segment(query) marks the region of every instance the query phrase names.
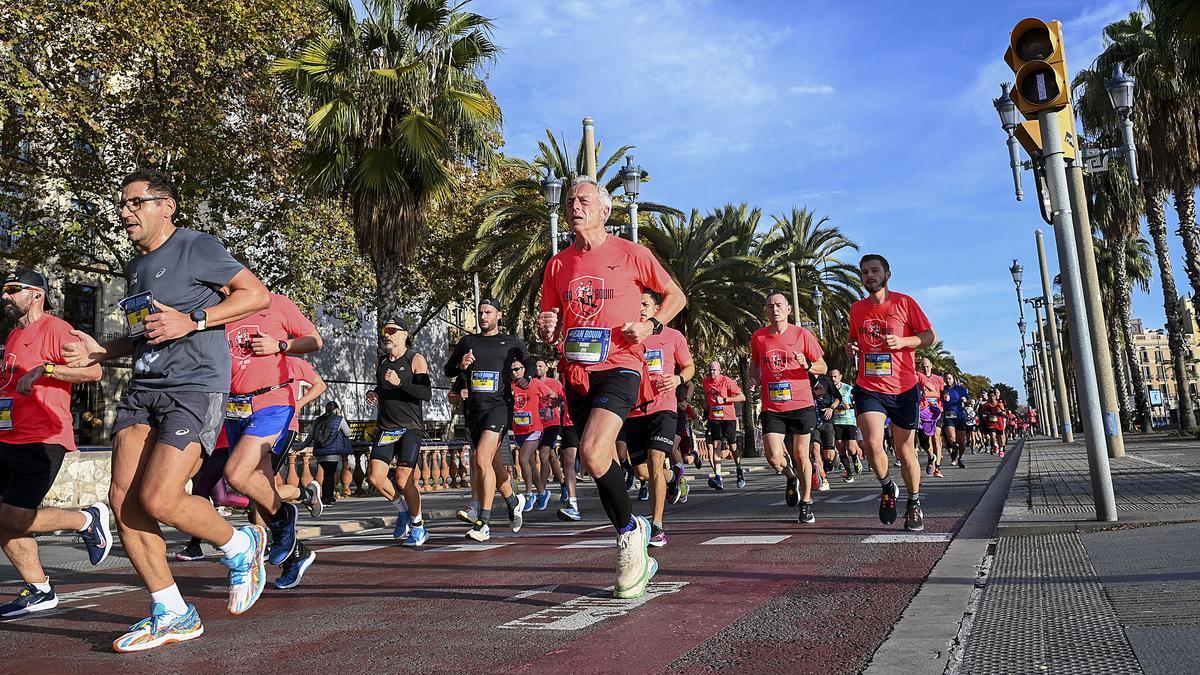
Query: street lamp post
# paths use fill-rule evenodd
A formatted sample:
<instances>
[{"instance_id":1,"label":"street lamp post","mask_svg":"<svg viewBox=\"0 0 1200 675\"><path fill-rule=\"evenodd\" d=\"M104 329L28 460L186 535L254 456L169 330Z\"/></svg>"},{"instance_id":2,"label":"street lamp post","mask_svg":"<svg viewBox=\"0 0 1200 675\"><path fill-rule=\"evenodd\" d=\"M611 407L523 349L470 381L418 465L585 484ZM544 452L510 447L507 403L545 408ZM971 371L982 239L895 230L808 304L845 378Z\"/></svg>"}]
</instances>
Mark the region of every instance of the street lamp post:
<instances>
[{"instance_id":1,"label":"street lamp post","mask_svg":"<svg viewBox=\"0 0 1200 675\"><path fill-rule=\"evenodd\" d=\"M640 192L640 183L643 177L642 167L633 165L633 155L626 155L626 166L621 169L620 174L625 194L627 198L630 222L631 241L638 242L638 222L637 218L638 208L637 200Z\"/></svg>"},{"instance_id":2,"label":"street lamp post","mask_svg":"<svg viewBox=\"0 0 1200 675\"><path fill-rule=\"evenodd\" d=\"M545 203L549 211L552 255L557 255L559 243L558 230L558 211L561 201L561 195L562 181L553 175L551 167L546 167L546 176L540 183Z\"/></svg>"},{"instance_id":3,"label":"street lamp post","mask_svg":"<svg viewBox=\"0 0 1200 675\"><path fill-rule=\"evenodd\" d=\"M812 298L815 306L815 310L818 328L818 335L821 340L824 341L822 308L823 300L823 293L821 289L821 281L819 277L814 287Z\"/></svg>"},{"instance_id":4,"label":"street lamp post","mask_svg":"<svg viewBox=\"0 0 1200 675\"><path fill-rule=\"evenodd\" d=\"M1010 83L1002 83L1002 96L992 101L1000 118L1003 130L1007 133L1007 142L1013 176L1016 200L1020 201L1024 198L1021 183L1021 174L1022 164L1020 160L1018 149L1018 141L1015 136L1015 130L1018 126L1016 106L1009 93Z\"/></svg>"},{"instance_id":5,"label":"street lamp post","mask_svg":"<svg viewBox=\"0 0 1200 675\"><path fill-rule=\"evenodd\" d=\"M1025 370L1025 326L1021 288L1023 277L1023 266L1021 266L1017 259L1013 259L1013 263L1009 270L1014 283L1018 302L1019 316L1018 326L1021 337L1021 343L1022 371L1024 376ZM1026 394L1027 402L1032 402L1027 378L1023 376L1026 387Z\"/></svg>"},{"instance_id":6,"label":"street lamp post","mask_svg":"<svg viewBox=\"0 0 1200 675\"><path fill-rule=\"evenodd\" d=\"M799 316L798 285L796 266L794 262L788 262L791 288L791 298L793 309L793 314L794 320L798 326L800 322Z\"/></svg>"},{"instance_id":7,"label":"street lamp post","mask_svg":"<svg viewBox=\"0 0 1200 675\"><path fill-rule=\"evenodd\" d=\"M1119 62L1114 68L1113 77L1106 81L1105 86L1113 106L1120 120L1123 144L1122 148L1132 182L1137 186L1138 178L1136 160L1136 151L1134 143L1132 114L1135 79L1124 73Z\"/></svg>"}]
</instances>

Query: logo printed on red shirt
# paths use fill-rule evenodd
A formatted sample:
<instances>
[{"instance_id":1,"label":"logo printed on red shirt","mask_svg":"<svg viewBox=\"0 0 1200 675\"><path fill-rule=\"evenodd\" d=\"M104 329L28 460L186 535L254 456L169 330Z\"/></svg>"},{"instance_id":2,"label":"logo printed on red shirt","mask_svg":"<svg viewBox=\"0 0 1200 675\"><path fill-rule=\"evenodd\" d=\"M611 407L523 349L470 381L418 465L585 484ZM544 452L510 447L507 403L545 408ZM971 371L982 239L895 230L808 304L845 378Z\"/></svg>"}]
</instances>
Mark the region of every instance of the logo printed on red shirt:
<instances>
[{"instance_id":1,"label":"logo printed on red shirt","mask_svg":"<svg viewBox=\"0 0 1200 675\"><path fill-rule=\"evenodd\" d=\"M604 305L604 300L613 296L612 290L606 288L604 279L591 275L574 278L568 285L567 298L568 307L572 314L582 320L588 320L599 314Z\"/></svg>"},{"instance_id":2,"label":"logo printed on red shirt","mask_svg":"<svg viewBox=\"0 0 1200 675\"><path fill-rule=\"evenodd\" d=\"M514 396L514 409L524 409L527 403L527 396L522 393L515 393Z\"/></svg>"},{"instance_id":3,"label":"logo printed on red shirt","mask_svg":"<svg viewBox=\"0 0 1200 675\"><path fill-rule=\"evenodd\" d=\"M258 325L245 325L237 328L228 339L231 355L235 361L244 361L250 358L254 355L252 343L253 338L261 333Z\"/></svg>"},{"instance_id":4,"label":"logo printed on red shirt","mask_svg":"<svg viewBox=\"0 0 1200 675\"><path fill-rule=\"evenodd\" d=\"M875 348L885 345L885 338L888 329L886 321L879 319L872 318L866 320L863 325L863 335L868 346Z\"/></svg>"},{"instance_id":5,"label":"logo printed on red shirt","mask_svg":"<svg viewBox=\"0 0 1200 675\"><path fill-rule=\"evenodd\" d=\"M787 353L783 350L772 350L767 352L766 357L766 363L772 373L781 373L786 369Z\"/></svg>"}]
</instances>

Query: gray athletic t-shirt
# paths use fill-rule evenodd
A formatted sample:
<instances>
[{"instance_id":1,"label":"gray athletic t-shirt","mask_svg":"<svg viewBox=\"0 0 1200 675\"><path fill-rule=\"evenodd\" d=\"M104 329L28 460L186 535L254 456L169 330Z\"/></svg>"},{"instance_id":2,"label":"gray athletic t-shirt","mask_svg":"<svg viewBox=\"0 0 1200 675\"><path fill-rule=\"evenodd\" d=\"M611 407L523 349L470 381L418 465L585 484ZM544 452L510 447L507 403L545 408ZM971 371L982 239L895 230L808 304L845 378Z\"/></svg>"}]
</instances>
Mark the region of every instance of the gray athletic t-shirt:
<instances>
[{"instance_id":1,"label":"gray athletic t-shirt","mask_svg":"<svg viewBox=\"0 0 1200 675\"><path fill-rule=\"evenodd\" d=\"M150 290L156 301L186 314L216 305L224 299L219 290L245 267L231 256L222 244L210 235L193 230L178 228L161 247L130 261L126 267L130 297ZM163 391L228 392L231 378L231 356L224 330L216 326L163 344L149 345L144 337L135 338L133 374L130 385L131 389Z\"/></svg>"}]
</instances>

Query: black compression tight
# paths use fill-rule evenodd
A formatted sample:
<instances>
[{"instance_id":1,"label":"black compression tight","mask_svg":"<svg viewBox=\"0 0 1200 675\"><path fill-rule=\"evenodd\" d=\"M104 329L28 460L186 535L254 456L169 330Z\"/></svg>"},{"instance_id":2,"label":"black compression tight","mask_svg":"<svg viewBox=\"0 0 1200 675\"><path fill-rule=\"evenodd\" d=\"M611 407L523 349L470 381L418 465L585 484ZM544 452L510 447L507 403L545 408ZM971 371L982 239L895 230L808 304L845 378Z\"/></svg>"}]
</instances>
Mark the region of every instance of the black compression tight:
<instances>
[{"instance_id":1,"label":"black compression tight","mask_svg":"<svg viewBox=\"0 0 1200 675\"><path fill-rule=\"evenodd\" d=\"M595 479L601 503L607 515L615 528L619 530L627 526L632 516L631 503L625 485L625 470L614 460L609 469L604 475Z\"/></svg>"}]
</instances>

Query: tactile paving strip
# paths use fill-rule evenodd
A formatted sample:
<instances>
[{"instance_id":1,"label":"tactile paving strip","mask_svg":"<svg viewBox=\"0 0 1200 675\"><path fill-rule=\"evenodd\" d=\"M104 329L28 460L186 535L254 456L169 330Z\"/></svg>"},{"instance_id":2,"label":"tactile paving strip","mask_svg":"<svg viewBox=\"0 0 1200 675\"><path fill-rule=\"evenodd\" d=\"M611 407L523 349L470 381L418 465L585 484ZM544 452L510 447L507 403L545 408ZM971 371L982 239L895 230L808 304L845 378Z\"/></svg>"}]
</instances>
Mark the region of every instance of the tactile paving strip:
<instances>
[{"instance_id":1,"label":"tactile paving strip","mask_svg":"<svg viewBox=\"0 0 1200 675\"><path fill-rule=\"evenodd\" d=\"M1069 673L1142 673L1136 657L1086 555L1085 549L1075 533L1001 537L964 654L961 672L975 674L1056 672Z\"/></svg>"}]
</instances>

